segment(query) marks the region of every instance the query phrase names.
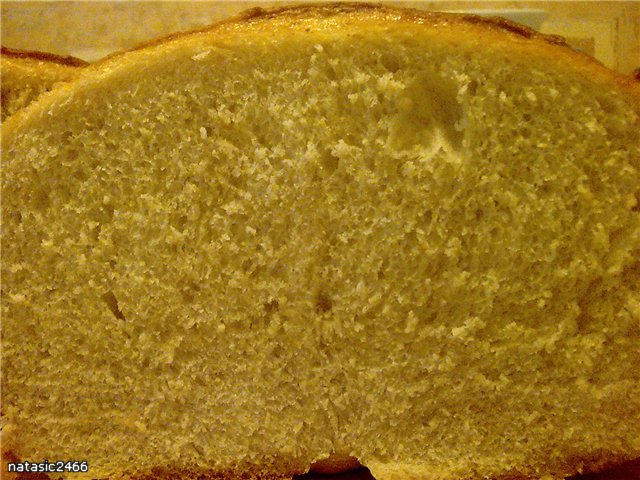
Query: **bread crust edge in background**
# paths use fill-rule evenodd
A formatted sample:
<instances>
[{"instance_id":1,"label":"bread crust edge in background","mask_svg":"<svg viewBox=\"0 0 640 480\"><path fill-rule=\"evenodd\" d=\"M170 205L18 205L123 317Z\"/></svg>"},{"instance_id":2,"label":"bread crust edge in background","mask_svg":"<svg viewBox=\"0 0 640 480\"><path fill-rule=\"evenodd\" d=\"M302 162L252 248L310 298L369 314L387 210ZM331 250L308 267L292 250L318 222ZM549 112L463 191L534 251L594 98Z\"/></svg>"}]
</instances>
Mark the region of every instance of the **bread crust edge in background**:
<instances>
[{"instance_id":1,"label":"bread crust edge in background","mask_svg":"<svg viewBox=\"0 0 640 480\"><path fill-rule=\"evenodd\" d=\"M635 101L635 109L640 113L640 82L632 77L611 71L591 57L573 49L559 36L541 34L532 29L501 18L488 18L465 14L448 14L362 3L327 3L280 7L266 9L258 7L207 27L174 34L146 42L134 48L112 54L92 64L88 64L82 60L40 52L31 52L2 48L2 55L15 58L40 60L78 68L82 73L42 95L29 105L7 118L3 128L2 143L4 148L29 120L48 110L49 106L64 98L86 79L98 81L105 74L142 52L156 50L175 42L197 41L201 36L210 36L213 40L224 39L225 34L248 35L261 31L261 21L275 20L276 24L268 23L269 32L287 31L303 17L320 19L341 16L340 22L347 22L355 18L353 25L359 28L389 20L394 20L400 23L420 24L432 29L453 26L463 27L466 31L456 33L470 36L477 33L489 35L499 43L508 44L514 52L524 55L533 48L539 55L555 61L565 63L570 60L565 69L591 76L595 80L618 88L629 94ZM302 472L286 467L280 469L281 473L273 473L275 469L250 467L239 471L227 472L193 469L177 469L166 466L159 466L145 471L125 473L120 477L133 480L170 479L188 478L229 480L239 478L248 479L283 479ZM593 472L619 464L621 459L611 462L596 456L588 461L579 459L586 472ZM4 471L6 458L14 462L19 458L12 450L2 451ZM534 477L513 475L499 477L503 479L528 479ZM391 474L383 480L401 479ZM18 475L14 477L7 478L30 478Z\"/></svg>"},{"instance_id":2,"label":"bread crust edge in background","mask_svg":"<svg viewBox=\"0 0 640 480\"><path fill-rule=\"evenodd\" d=\"M68 81L75 77L83 68L87 67L89 63L77 58L69 56L62 56L44 52L30 51L9 48L1 46L0 53L2 59L1 72L2 81L1 86L0 102L2 107L2 121L35 101L41 95L55 88L58 83Z\"/></svg>"},{"instance_id":3,"label":"bread crust edge in background","mask_svg":"<svg viewBox=\"0 0 640 480\"><path fill-rule=\"evenodd\" d=\"M71 56L64 56L45 52L16 49L8 47L2 46L0 50L2 56L17 59L33 60L47 62L74 67L87 67L90 63L78 58Z\"/></svg>"}]
</instances>

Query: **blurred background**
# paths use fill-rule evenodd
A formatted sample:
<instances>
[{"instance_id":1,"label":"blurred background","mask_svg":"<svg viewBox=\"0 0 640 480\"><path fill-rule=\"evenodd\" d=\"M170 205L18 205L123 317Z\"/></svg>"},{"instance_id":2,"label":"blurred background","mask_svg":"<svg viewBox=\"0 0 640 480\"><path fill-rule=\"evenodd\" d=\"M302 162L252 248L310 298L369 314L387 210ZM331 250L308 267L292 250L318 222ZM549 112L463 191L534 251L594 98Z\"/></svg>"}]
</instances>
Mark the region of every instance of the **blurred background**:
<instances>
[{"instance_id":1,"label":"blurred background","mask_svg":"<svg viewBox=\"0 0 640 480\"><path fill-rule=\"evenodd\" d=\"M130 48L150 39L173 32L201 27L256 6L266 7L302 2L244 1L181 1L175 2L137 1L57 2L1 1L2 26L1 39L4 46L21 49L46 51L52 53L75 56L88 61L96 60L112 52ZM608 67L623 73L630 73L640 67L640 1L586 2L564 1L473 2L445 1L395 1L383 3L433 10L460 11L502 16L523 23L546 33L565 36L571 45L595 57Z\"/></svg>"}]
</instances>

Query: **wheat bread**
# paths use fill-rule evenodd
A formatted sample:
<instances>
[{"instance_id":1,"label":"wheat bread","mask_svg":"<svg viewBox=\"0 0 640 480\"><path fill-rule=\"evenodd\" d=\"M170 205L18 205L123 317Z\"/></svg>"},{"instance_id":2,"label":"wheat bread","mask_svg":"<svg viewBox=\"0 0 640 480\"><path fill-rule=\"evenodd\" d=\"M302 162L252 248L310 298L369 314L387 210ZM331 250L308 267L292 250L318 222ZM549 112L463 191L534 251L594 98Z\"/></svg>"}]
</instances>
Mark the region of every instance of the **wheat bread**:
<instances>
[{"instance_id":1,"label":"wheat bread","mask_svg":"<svg viewBox=\"0 0 640 480\"><path fill-rule=\"evenodd\" d=\"M2 381L3 449L16 457L32 461L60 458L89 461L90 472L69 474L74 478L288 478L331 453L358 458L377 479L558 478L640 456L640 211L640 96L638 84L565 47L561 41L504 21L356 4L341 4L258 10L201 31L177 35L104 60L7 119L3 127L3 307Z\"/></svg>"}]
</instances>

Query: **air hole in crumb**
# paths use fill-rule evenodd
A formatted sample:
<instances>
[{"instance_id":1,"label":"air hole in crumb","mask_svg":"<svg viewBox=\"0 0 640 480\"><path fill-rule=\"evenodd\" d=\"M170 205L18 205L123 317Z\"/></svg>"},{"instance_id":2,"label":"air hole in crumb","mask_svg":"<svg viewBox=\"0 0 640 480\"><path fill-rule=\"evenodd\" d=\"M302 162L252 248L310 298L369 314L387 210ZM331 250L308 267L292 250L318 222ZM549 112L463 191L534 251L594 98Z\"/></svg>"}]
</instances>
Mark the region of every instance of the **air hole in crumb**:
<instances>
[{"instance_id":1,"label":"air hole in crumb","mask_svg":"<svg viewBox=\"0 0 640 480\"><path fill-rule=\"evenodd\" d=\"M111 204L103 204L98 207L92 208L89 213L90 220L103 224L108 224L112 222L115 210Z\"/></svg>"},{"instance_id":2,"label":"air hole in crumb","mask_svg":"<svg viewBox=\"0 0 640 480\"><path fill-rule=\"evenodd\" d=\"M335 67L334 67L329 64L324 70L326 76L329 81L333 81L337 79L338 78L338 74Z\"/></svg>"},{"instance_id":3,"label":"air hole in crumb","mask_svg":"<svg viewBox=\"0 0 640 480\"><path fill-rule=\"evenodd\" d=\"M82 182L86 181L89 177L89 176L88 172L84 169L80 168L73 173L73 177Z\"/></svg>"},{"instance_id":4,"label":"air hole in crumb","mask_svg":"<svg viewBox=\"0 0 640 480\"><path fill-rule=\"evenodd\" d=\"M428 209L423 212L420 216L420 220L421 224L425 226L429 226L432 222L433 218L433 214L432 210Z\"/></svg>"},{"instance_id":5,"label":"air hole in crumb","mask_svg":"<svg viewBox=\"0 0 640 480\"><path fill-rule=\"evenodd\" d=\"M16 224L21 224L22 222L22 215L20 211L18 211L11 214L11 216L13 220Z\"/></svg>"},{"instance_id":6,"label":"air hole in crumb","mask_svg":"<svg viewBox=\"0 0 640 480\"><path fill-rule=\"evenodd\" d=\"M576 323L576 328L578 332L585 333L592 322L592 318L589 310L589 306L591 299L598 298L602 295L603 285L603 280L599 278L598 279L591 281L587 286L581 297L578 301L578 305L580 312L577 316L575 321Z\"/></svg>"},{"instance_id":7,"label":"air hole in crumb","mask_svg":"<svg viewBox=\"0 0 640 480\"><path fill-rule=\"evenodd\" d=\"M549 183L545 182L539 186L539 192L546 195L547 193L548 195L551 191L551 185L550 187Z\"/></svg>"},{"instance_id":8,"label":"air hole in crumb","mask_svg":"<svg viewBox=\"0 0 640 480\"><path fill-rule=\"evenodd\" d=\"M181 293L184 300L189 303L194 301L196 296L201 290L200 286L194 282L189 282L181 289Z\"/></svg>"},{"instance_id":9,"label":"air hole in crumb","mask_svg":"<svg viewBox=\"0 0 640 480\"><path fill-rule=\"evenodd\" d=\"M478 86L478 82L475 80L473 80L469 82L467 86L467 92L472 96L476 95Z\"/></svg>"},{"instance_id":10,"label":"air hole in crumb","mask_svg":"<svg viewBox=\"0 0 640 480\"><path fill-rule=\"evenodd\" d=\"M49 206L50 200L50 194L49 190L45 188L40 189L35 191L32 197L34 204L35 208L43 210Z\"/></svg>"},{"instance_id":11,"label":"air hole in crumb","mask_svg":"<svg viewBox=\"0 0 640 480\"><path fill-rule=\"evenodd\" d=\"M577 331L582 333L586 332L588 326L590 322L590 318L588 314L583 310L581 310L581 311L578 315L575 320L576 325L576 329Z\"/></svg>"},{"instance_id":12,"label":"air hole in crumb","mask_svg":"<svg viewBox=\"0 0 640 480\"><path fill-rule=\"evenodd\" d=\"M616 111L616 107L612 99L601 97L596 99L597 102L601 108L604 113L608 114L612 114Z\"/></svg>"},{"instance_id":13,"label":"air hole in crumb","mask_svg":"<svg viewBox=\"0 0 640 480\"><path fill-rule=\"evenodd\" d=\"M102 296L102 300L106 303L110 311L111 311L115 318L122 320L126 320L126 318L118 306L118 302L116 297L112 291L108 291Z\"/></svg>"},{"instance_id":14,"label":"air hole in crumb","mask_svg":"<svg viewBox=\"0 0 640 480\"><path fill-rule=\"evenodd\" d=\"M339 158L332 154L328 152L321 156L321 165L324 171L328 173L329 175L336 171L338 167L339 163Z\"/></svg>"},{"instance_id":15,"label":"air hole in crumb","mask_svg":"<svg viewBox=\"0 0 640 480\"><path fill-rule=\"evenodd\" d=\"M374 478L366 467L363 467L357 458L349 455L337 454L333 453L327 457L319 460L315 462L310 466L308 474L297 476L293 478L296 480L303 480L305 476L318 475L330 475L345 474L353 472L353 478L360 480L369 480ZM348 477L343 478L351 478L350 474Z\"/></svg>"},{"instance_id":16,"label":"air hole in crumb","mask_svg":"<svg viewBox=\"0 0 640 480\"><path fill-rule=\"evenodd\" d=\"M246 259L241 263L241 267L243 272L248 272L253 270L254 265L254 261L251 259Z\"/></svg>"},{"instance_id":17,"label":"air hole in crumb","mask_svg":"<svg viewBox=\"0 0 640 480\"><path fill-rule=\"evenodd\" d=\"M317 296L316 301L316 313L324 313L330 311L332 308L332 302L330 296L326 292L320 291Z\"/></svg>"},{"instance_id":18,"label":"air hole in crumb","mask_svg":"<svg viewBox=\"0 0 640 480\"><path fill-rule=\"evenodd\" d=\"M282 345L275 345L271 353L272 357L276 359L279 359L285 357L285 350Z\"/></svg>"},{"instance_id":19,"label":"air hole in crumb","mask_svg":"<svg viewBox=\"0 0 640 480\"><path fill-rule=\"evenodd\" d=\"M99 240L102 227L103 226L99 223L92 228L91 227L90 234L92 239L95 240Z\"/></svg>"},{"instance_id":20,"label":"air hole in crumb","mask_svg":"<svg viewBox=\"0 0 640 480\"><path fill-rule=\"evenodd\" d=\"M462 125L462 106L457 99L459 85L452 79L444 78L436 72L426 70L407 85L403 93L403 97L398 101L398 111L391 121L389 132L389 142L392 147L400 149L411 149L415 146L427 147L431 150L439 146L457 150L461 148L464 132L455 126Z\"/></svg>"},{"instance_id":21,"label":"air hole in crumb","mask_svg":"<svg viewBox=\"0 0 640 480\"><path fill-rule=\"evenodd\" d=\"M394 73L399 70L400 66L400 62L397 56L393 55L389 53L385 52L380 56L380 61L384 68L390 72Z\"/></svg>"},{"instance_id":22,"label":"air hole in crumb","mask_svg":"<svg viewBox=\"0 0 640 480\"><path fill-rule=\"evenodd\" d=\"M273 299L263 304L263 307L266 313L269 314L276 312L279 310L279 303L277 300Z\"/></svg>"},{"instance_id":23,"label":"air hole in crumb","mask_svg":"<svg viewBox=\"0 0 640 480\"><path fill-rule=\"evenodd\" d=\"M179 217L176 222L176 228L180 231L184 231L185 227L186 227L187 221L188 219L186 215L183 215Z\"/></svg>"}]
</instances>

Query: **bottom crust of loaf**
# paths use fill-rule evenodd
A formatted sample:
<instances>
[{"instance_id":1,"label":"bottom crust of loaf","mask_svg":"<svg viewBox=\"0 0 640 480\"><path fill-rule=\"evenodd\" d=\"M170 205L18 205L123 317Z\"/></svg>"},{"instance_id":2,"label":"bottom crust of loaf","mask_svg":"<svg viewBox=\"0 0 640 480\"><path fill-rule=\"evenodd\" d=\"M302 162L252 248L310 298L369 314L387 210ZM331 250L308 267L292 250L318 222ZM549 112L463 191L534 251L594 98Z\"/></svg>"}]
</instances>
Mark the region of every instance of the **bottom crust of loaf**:
<instances>
[{"instance_id":1,"label":"bottom crust of loaf","mask_svg":"<svg viewBox=\"0 0 640 480\"><path fill-rule=\"evenodd\" d=\"M295 474L291 472L275 473L261 470L257 468L240 472L219 472L203 470L181 470L169 468L155 468L147 472L128 477L126 480L277 480L385 480L386 477L375 478L367 467L360 467L352 471L330 475L318 473ZM603 468L601 460L597 460L591 465L583 466L585 473L570 476L565 480L633 480L640 479L640 458L630 461L609 463ZM492 480L530 480L531 477L518 475L514 474L500 477ZM428 475L415 480L431 480ZM37 480L30 478L25 480Z\"/></svg>"},{"instance_id":2,"label":"bottom crust of loaf","mask_svg":"<svg viewBox=\"0 0 640 480\"><path fill-rule=\"evenodd\" d=\"M375 477L367 467L361 466L350 471L335 474L311 473L300 474L290 467L284 467L278 472L257 467L246 468L241 471L216 471L209 469L192 468L188 469L163 466L151 468L147 471L121 476L119 480L387 480L387 475ZM628 461L604 461L600 458L587 462L581 462L583 473L572 475L565 480L631 480L640 479L640 458ZM2 478L9 480L62 480L63 477L41 473L25 473L4 475L7 471L7 463L19 461L18 457L10 451L2 455ZM528 480L532 478L515 473L501 476L491 480ZM431 476L427 474L425 476L415 477L415 480L431 480ZM95 480L117 480L104 478ZM552 480L551 476L543 480Z\"/></svg>"}]
</instances>

